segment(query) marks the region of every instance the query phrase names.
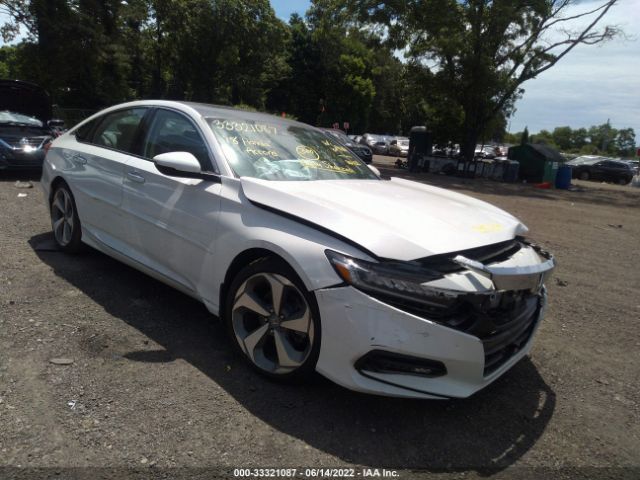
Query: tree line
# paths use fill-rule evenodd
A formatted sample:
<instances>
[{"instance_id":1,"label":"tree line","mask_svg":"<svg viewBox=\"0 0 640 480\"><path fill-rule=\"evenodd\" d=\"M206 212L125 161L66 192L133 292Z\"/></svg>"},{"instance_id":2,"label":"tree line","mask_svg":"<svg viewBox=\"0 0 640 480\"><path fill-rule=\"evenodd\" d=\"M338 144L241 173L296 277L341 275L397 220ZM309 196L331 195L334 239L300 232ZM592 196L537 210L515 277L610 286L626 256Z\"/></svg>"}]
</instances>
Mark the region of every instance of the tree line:
<instances>
[{"instance_id":1,"label":"tree line","mask_svg":"<svg viewBox=\"0 0 640 480\"><path fill-rule=\"evenodd\" d=\"M46 88L60 107L95 109L132 99L153 98L181 99L251 108L286 115L321 127L349 121L350 131L407 134L412 125L428 125L436 143L457 142L471 158L478 140L503 139L508 119L523 91L522 84L552 66L579 44L596 44L617 35L615 27L600 27L601 20L617 0L600 0L580 13L567 13L575 0L408 0L400 2L380 2L372 0L314 0L304 17L294 14L287 23L278 18L268 0L0 0L0 10L8 20L0 29L5 41L13 40L22 28L28 34L19 44L0 47L0 76L32 81ZM573 32L571 20L590 18L589 26ZM556 27L561 32L549 43L547 37Z\"/></svg>"},{"instance_id":2,"label":"tree line","mask_svg":"<svg viewBox=\"0 0 640 480\"><path fill-rule=\"evenodd\" d=\"M605 124L582 128L573 129L568 126L557 127L550 131L544 129L537 133L529 135L527 128L522 132L505 134L504 142L515 144L525 141L546 144L565 153L625 157L630 158L636 155L636 137L633 128L614 129L608 120Z\"/></svg>"}]
</instances>

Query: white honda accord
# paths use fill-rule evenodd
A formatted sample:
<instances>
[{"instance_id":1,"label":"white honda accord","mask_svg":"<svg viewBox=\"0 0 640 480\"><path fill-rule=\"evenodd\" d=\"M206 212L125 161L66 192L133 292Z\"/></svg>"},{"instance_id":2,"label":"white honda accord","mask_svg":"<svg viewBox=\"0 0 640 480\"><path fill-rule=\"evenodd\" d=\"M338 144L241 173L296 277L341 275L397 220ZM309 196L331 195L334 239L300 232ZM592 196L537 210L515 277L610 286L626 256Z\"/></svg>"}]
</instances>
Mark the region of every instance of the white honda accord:
<instances>
[{"instance_id":1,"label":"white honda accord","mask_svg":"<svg viewBox=\"0 0 640 480\"><path fill-rule=\"evenodd\" d=\"M53 141L46 156L42 180L55 239L61 251L76 252L83 242L203 302L209 310L223 320L238 351L258 371L275 379L300 379L315 370L339 384L358 391L395 396L425 398L466 397L495 380L529 352L546 304L545 281L555 265L551 255L522 237L528 229L513 216L486 203L454 192L396 178L385 180L342 145L310 126L270 115L196 103L165 101L139 101L118 105L99 112Z\"/></svg>"}]
</instances>

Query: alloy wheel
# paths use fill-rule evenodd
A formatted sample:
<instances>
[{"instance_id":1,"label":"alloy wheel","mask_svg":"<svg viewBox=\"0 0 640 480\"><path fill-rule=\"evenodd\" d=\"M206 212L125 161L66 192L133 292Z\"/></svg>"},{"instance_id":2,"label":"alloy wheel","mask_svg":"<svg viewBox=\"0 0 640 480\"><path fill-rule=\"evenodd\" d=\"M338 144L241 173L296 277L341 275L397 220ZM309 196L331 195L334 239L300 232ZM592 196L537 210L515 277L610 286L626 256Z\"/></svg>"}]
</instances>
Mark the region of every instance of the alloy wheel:
<instances>
[{"instance_id":1,"label":"alloy wheel","mask_svg":"<svg viewBox=\"0 0 640 480\"><path fill-rule=\"evenodd\" d=\"M72 240L75 226L74 215L74 208L72 199L66 189L60 188L55 192L51 208L52 227L56 241L59 245L64 247L70 244Z\"/></svg>"},{"instance_id":2,"label":"alloy wheel","mask_svg":"<svg viewBox=\"0 0 640 480\"><path fill-rule=\"evenodd\" d=\"M310 307L301 291L283 275L272 273L257 273L250 277L238 288L232 309L232 322L233 332L240 346L252 362L261 369L274 374L286 374L294 371L303 365L311 353L314 339L314 325Z\"/></svg>"}]
</instances>

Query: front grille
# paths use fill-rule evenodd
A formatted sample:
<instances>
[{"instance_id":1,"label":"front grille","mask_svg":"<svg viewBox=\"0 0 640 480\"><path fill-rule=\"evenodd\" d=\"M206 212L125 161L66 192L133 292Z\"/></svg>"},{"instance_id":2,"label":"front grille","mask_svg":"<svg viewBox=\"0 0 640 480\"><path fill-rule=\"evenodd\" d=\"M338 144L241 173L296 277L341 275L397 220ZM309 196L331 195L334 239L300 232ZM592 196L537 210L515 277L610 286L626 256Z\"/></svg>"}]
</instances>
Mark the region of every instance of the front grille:
<instances>
[{"instance_id":1,"label":"front grille","mask_svg":"<svg viewBox=\"0 0 640 480\"><path fill-rule=\"evenodd\" d=\"M484 376L491 374L525 346L534 330L540 307L540 297L536 295L530 295L517 300L507 311L483 312L477 312L471 316L471 321L464 324L464 331L479 338L483 344L485 360L484 369Z\"/></svg>"},{"instance_id":2,"label":"front grille","mask_svg":"<svg viewBox=\"0 0 640 480\"><path fill-rule=\"evenodd\" d=\"M437 321L444 325L474 336L480 339L483 344L485 361L484 370L484 376L491 374L515 354L524 347L534 330L540 307L540 296L529 292L503 292L496 304L490 306L476 305L466 302L459 306L453 314Z\"/></svg>"},{"instance_id":3,"label":"front grille","mask_svg":"<svg viewBox=\"0 0 640 480\"><path fill-rule=\"evenodd\" d=\"M29 137L25 138L15 141L10 142L11 147L21 150L28 146L36 148L40 146L48 137L44 136L42 137Z\"/></svg>"}]
</instances>

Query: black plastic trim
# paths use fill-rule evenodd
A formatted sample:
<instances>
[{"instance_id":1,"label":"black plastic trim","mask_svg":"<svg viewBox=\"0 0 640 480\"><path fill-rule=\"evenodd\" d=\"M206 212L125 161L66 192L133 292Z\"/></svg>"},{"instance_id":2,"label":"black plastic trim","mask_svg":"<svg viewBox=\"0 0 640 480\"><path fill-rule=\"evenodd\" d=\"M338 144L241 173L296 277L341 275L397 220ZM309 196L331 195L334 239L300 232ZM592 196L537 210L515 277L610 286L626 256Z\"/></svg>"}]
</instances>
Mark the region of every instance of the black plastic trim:
<instances>
[{"instance_id":1,"label":"black plastic trim","mask_svg":"<svg viewBox=\"0 0 640 480\"><path fill-rule=\"evenodd\" d=\"M430 391L417 389L405 386L389 381L378 378L368 374L364 371L358 369L358 363L364 358L374 352L381 352L387 354L393 354L395 353L382 350L372 350L359 359L354 366L360 375L375 381L398 388L405 390L428 395L435 397L439 399L447 400L452 399L457 397L448 396L440 394L436 394Z\"/></svg>"},{"instance_id":2,"label":"black plastic trim","mask_svg":"<svg viewBox=\"0 0 640 480\"><path fill-rule=\"evenodd\" d=\"M161 173L167 176L177 177L182 178L188 178L199 179L215 183L221 183L221 176L217 174L208 172L200 172L196 173L190 172L186 172L160 165L154 162L156 169Z\"/></svg>"}]
</instances>

